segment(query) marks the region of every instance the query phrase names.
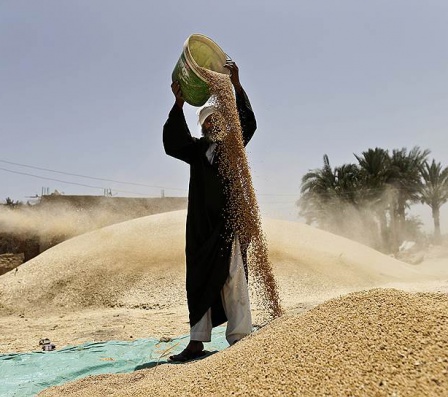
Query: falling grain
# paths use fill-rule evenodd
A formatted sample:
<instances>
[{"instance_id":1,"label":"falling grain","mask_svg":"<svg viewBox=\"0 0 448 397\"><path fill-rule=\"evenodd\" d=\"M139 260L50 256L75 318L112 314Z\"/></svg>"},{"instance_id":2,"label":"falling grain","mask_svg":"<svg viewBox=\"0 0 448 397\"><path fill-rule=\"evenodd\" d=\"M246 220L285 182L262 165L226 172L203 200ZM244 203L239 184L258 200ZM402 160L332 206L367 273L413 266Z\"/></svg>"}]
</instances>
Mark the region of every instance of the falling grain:
<instances>
[{"instance_id":1,"label":"falling grain","mask_svg":"<svg viewBox=\"0 0 448 397\"><path fill-rule=\"evenodd\" d=\"M272 267L268 257L268 251L265 236L262 229L259 209L252 181L243 141L242 129L230 79L227 75L205 69L201 69L210 84L211 99L210 103L218 110L214 115L214 123L216 127L216 138L222 142L219 149L219 171L226 183L229 200L226 210L227 226L228 230L238 234L242 247L248 247L248 266L255 285L255 289L263 307L270 318L275 318L281 316L282 312L277 285L272 271Z\"/></svg>"}]
</instances>

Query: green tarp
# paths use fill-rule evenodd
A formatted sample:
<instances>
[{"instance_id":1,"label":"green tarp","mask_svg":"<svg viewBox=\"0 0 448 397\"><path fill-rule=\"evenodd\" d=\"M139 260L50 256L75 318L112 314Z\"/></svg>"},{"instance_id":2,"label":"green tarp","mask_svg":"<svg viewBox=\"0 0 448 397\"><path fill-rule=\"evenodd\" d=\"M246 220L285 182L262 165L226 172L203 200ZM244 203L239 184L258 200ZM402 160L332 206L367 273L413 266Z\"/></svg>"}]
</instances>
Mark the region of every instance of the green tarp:
<instances>
[{"instance_id":1,"label":"green tarp","mask_svg":"<svg viewBox=\"0 0 448 397\"><path fill-rule=\"evenodd\" d=\"M115 341L88 343L77 346L72 346L47 352L39 351L28 353L22 353L0 354L0 397L6 397L14 396L19 397L34 396L41 391L51 386L62 384L91 375L111 373L129 373L141 369L166 364L168 356L180 352L185 347L189 340L189 335L185 335L166 342L162 342L156 339L139 339L131 342ZM211 343L205 343L205 349L212 354L223 349L228 346L225 336L225 327L218 327L213 330Z\"/></svg>"}]
</instances>

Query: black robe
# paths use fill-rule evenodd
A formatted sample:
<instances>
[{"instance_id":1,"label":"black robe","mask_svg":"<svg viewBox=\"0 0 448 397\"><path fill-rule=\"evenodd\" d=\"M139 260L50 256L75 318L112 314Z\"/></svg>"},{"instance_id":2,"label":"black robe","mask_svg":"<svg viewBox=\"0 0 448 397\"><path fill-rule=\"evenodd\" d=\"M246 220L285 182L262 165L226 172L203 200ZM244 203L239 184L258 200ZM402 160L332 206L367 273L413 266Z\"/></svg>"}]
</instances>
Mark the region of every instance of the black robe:
<instances>
[{"instance_id":1,"label":"black robe","mask_svg":"<svg viewBox=\"0 0 448 397\"><path fill-rule=\"evenodd\" d=\"M166 154L186 162L190 165L190 175L186 229L186 285L190 324L192 326L198 322L210 307L212 310L212 320L213 328L227 321L222 305L220 292L228 276L231 251L231 242L225 238L225 219L224 215L227 199L222 178L219 172L216 159L211 165L206 156L206 152L210 144L205 138L192 137L186 122L183 110L175 104L171 110L168 119L163 128L163 142ZM240 94L236 94L236 102L243 133L244 146L248 143L256 129L256 120L247 96L243 90Z\"/></svg>"}]
</instances>

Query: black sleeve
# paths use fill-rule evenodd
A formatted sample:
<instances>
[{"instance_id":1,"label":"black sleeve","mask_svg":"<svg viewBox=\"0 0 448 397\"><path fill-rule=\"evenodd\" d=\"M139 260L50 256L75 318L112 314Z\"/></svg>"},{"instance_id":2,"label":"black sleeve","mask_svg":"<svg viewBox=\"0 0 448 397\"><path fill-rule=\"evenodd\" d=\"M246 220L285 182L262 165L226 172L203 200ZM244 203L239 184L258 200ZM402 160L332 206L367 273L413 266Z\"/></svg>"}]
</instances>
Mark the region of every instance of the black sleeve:
<instances>
[{"instance_id":1,"label":"black sleeve","mask_svg":"<svg viewBox=\"0 0 448 397\"><path fill-rule=\"evenodd\" d=\"M168 118L163 127L163 143L166 154L191 164L197 145L196 146L197 138L191 136L190 132L187 125L184 114L182 109L175 104L169 114Z\"/></svg>"},{"instance_id":2,"label":"black sleeve","mask_svg":"<svg viewBox=\"0 0 448 397\"><path fill-rule=\"evenodd\" d=\"M242 129L243 139L244 145L246 146L254 134L257 127L255 116L253 111L248 97L245 91L242 89L241 93L236 93L236 100L238 112Z\"/></svg>"}]
</instances>

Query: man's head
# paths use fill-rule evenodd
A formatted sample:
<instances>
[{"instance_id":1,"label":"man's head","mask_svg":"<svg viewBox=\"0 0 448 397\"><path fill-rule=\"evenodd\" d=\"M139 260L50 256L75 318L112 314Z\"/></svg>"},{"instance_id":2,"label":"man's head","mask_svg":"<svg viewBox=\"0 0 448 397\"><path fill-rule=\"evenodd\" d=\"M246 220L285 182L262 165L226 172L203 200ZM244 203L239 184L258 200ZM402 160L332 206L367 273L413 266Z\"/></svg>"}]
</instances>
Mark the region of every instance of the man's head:
<instances>
[{"instance_id":1,"label":"man's head","mask_svg":"<svg viewBox=\"0 0 448 397\"><path fill-rule=\"evenodd\" d=\"M207 139L214 142L219 140L220 131L221 131L217 122L217 118L219 117L219 113L215 106L205 106L198 111L198 122L201 126L202 135Z\"/></svg>"},{"instance_id":2,"label":"man's head","mask_svg":"<svg viewBox=\"0 0 448 397\"><path fill-rule=\"evenodd\" d=\"M198 124L202 127L206 119L214 113L218 111L217 110L214 106L205 106L200 109L199 110L197 114L198 114Z\"/></svg>"}]
</instances>

